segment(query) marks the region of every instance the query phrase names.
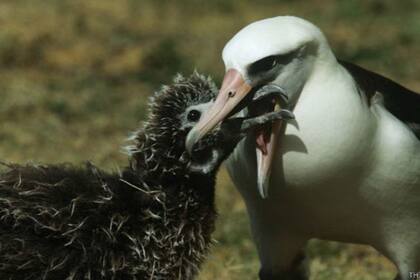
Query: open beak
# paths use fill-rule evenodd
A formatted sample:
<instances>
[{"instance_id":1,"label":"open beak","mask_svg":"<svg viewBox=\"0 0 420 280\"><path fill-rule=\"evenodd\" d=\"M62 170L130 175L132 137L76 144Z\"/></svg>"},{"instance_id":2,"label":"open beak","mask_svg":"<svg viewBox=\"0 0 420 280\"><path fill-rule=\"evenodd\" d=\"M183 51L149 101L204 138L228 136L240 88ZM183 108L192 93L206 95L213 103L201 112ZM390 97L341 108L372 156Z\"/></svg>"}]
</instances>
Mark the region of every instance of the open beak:
<instances>
[{"instance_id":1,"label":"open beak","mask_svg":"<svg viewBox=\"0 0 420 280\"><path fill-rule=\"evenodd\" d=\"M282 124L282 120L276 120L271 126L271 130L267 138L263 132L257 132L256 141L257 146L256 150L257 158L257 182L258 190L262 198L268 198L268 189L270 181L271 169L277 145Z\"/></svg>"},{"instance_id":2,"label":"open beak","mask_svg":"<svg viewBox=\"0 0 420 280\"><path fill-rule=\"evenodd\" d=\"M210 131L236 110L238 106L252 90L252 86L246 82L240 73L234 69L229 69L226 73L219 93L212 107L206 112L195 126L189 133L186 140L186 150L190 153L197 142ZM271 125L269 132L257 132L256 138L257 168L257 184L259 192L262 198L268 197L268 188L270 181L271 168L277 143L278 141L282 120L276 120ZM272 100L276 103L275 107L280 110L278 100Z\"/></svg>"}]
</instances>

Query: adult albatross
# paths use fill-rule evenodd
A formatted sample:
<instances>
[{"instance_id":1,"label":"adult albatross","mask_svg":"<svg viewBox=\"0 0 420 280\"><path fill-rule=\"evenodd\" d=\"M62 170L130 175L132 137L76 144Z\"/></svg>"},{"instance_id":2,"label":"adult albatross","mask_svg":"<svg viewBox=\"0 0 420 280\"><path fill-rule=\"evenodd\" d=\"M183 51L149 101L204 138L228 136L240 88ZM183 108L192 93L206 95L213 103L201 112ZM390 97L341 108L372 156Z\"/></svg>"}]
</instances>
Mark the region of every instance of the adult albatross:
<instances>
[{"instance_id":1,"label":"adult albatross","mask_svg":"<svg viewBox=\"0 0 420 280\"><path fill-rule=\"evenodd\" d=\"M300 276L295 267L300 251L308 239L313 238L368 244L375 248L396 264L400 279L409 279L411 272L420 272L420 96L386 78L355 65L337 60L322 32L308 21L290 15L256 21L242 29L228 42L223 51L226 74L220 91L214 104L190 132L186 142L187 149L191 150L195 143L224 119L237 112L260 109L248 104L252 96L271 96L276 103L287 100L297 120L286 125L278 122L270 126L262 126L244 139L229 158L228 169L235 184L245 200L261 263L260 279L287 279ZM267 101L264 110L273 110L276 106ZM280 90L282 94L277 94L274 89Z\"/></svg>"}]
</instances>

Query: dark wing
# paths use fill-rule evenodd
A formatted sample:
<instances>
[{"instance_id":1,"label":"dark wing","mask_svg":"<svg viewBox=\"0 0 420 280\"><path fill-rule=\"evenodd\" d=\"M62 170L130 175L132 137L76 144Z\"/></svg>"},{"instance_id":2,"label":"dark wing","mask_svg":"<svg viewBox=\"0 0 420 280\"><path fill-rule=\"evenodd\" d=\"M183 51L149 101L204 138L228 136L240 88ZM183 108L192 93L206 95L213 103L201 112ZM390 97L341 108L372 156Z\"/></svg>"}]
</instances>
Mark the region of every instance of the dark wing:
<instances>
[{"instance_id":1,"label":"dark wing","mask_svg":"<svg viewBox=\"0 0 420 280\"><path fill-rule=\"evenodd\" d=\"M385 108L396 117L407 125L412 130L420 141L420 94L412 91L385 77L354 64L340 60L339 61L340 64L347 69L366 96L370 100L376 92L380 92L383 95Z\"/></svg>"}]
</instances>

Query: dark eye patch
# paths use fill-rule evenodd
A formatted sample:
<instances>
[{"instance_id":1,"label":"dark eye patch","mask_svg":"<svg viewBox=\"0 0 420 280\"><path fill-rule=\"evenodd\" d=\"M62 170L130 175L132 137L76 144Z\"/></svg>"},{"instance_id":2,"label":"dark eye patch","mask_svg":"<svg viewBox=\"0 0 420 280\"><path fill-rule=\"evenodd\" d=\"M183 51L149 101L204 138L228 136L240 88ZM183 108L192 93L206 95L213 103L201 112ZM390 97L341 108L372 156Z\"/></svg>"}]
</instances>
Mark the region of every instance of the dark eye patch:
<instances>
[{"instance_id":1,"label":"dark eye patch","mask_svg":"<svg viewBox=\"0 0 420 280\"><path fill-rule=\"evenodd\" d=\"M297 50L295 50L288 53L279 55L273 55L265 57L251 64L248 68L248 74L250 75L254 75L264 73L269 71L274 68L279 64L284 65L288 64L296 55Z\"/></svg>"},{"instance_id":2,"label":"dark eye patch","mask_svg":"<svg viewBox=\"0 0 420 280\"><path fill-rule=\"evenodd\" d=\"M272 55L259 60L251 64L248 70L248 71L250 74L254 74L268 71L275 67L278 63L277 58L279 56L276 56Z\"/></svg>"},{"instance_id":3,"label":"dark eye patch","mask_svg":"<svg viewBox=\"0 0 420 280\"><path fill-rule=\"evenodd\" d=\"M196 122L200 119L201 115L201 112L197 110L192 110L188 113L187 117L188 121L195 122Z\"/></svg>"}]
</instances>

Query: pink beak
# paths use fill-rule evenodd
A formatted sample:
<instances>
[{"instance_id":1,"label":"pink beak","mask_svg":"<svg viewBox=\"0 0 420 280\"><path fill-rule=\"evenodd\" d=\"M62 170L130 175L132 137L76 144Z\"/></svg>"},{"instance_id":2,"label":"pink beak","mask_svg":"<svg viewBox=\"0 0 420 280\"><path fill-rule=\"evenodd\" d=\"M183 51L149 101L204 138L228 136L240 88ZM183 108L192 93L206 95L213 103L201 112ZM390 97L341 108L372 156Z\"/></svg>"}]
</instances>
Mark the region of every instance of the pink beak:
<instances>
[{"instance_id":1,"label":"pink beak","mask_svg":"<svg viewBox=\"0 0 420 280\"><path fill-rule=\"evenodd\" d=\"M234 69L229 69L226 73L221 88L213 106L206 112L195 126L189 133L186 140L186 150L191 153L194 144L225 119L234 109L247 95L253 87L245 81L240 72ZM258 145L257 154L257 183L260 194L264 199L268 196L268 189L272 163L277 142L279 137L279 133L281 126L281 121L276 121L272 126L270 137L267 139L257 141Z\"/></svg>"}]
</instances>

